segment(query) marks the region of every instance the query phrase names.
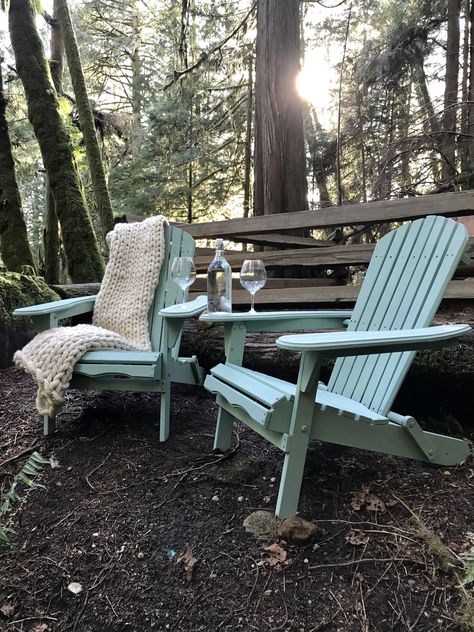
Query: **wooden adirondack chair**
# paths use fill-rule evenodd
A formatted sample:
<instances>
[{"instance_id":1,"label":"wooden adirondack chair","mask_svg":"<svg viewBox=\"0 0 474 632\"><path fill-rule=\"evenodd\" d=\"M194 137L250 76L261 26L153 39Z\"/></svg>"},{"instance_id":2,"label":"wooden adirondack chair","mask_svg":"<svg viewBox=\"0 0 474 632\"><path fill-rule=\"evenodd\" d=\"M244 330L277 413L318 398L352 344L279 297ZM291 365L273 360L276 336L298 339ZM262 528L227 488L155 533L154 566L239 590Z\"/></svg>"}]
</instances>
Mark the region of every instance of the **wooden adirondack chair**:
<instances>
[{"instance_id":1,"label":"wooden adirondack chair","mask_svg":"<svg viewBox=\"0 0 474 632\"><path fill-rule=\"evenodd\" d=\"M207 300L205 295L183 305L176 305L182 299L182 292L170 277L170 267L174 258L180 256L194 256L195 242L189 234L175 227L165 226L165 255L149 318L152 352L113 350L98 350L85 353L75 366L70 388L97 390L153 391L161 393L160 416L160 440L165 441L169 436L170 383L202 384L204 373L195 356L188 358L179 358L179 351L182 327L185 318L198 315L206 308ZM61 320L93 311L96 296L73 298L15 310L14 315L30 317L38 332L58 326ZM44 421L44 435L52 433L55 428L55 418L45 416Z\"/></svg>"},{"instance_id":2,"label":"wooden adirondack chair","mask_svg":"<svg viewBox=\"0 0 474 632\"><path fill-rule=\"evenodd\" d=\"M214 447L223 451L230 447L233 418L237 418L283 451L284 461L275 515L282 518L296 514L309 439L315 439L445 465L463 463L471 452L465 441L424 431L413 417L401 415L391 411L392 404L417 350L441 346L470 330L469 325L429 326L468 241L466 228L454 221L440 217L429 217L403 226L389 233L378 242L346 330L341 332L285 335L276 341L279 348L302 352L297 385L241 367L245 331L296 329L306 329L312 316L290 313L216 316L202 315L203 320L224 322L227 361L213 368L205 381L205 387L216 395L220 410ZM321 312L319 317L313 317L313 329L336 328L348 314L343 312ZM323 357L337 357L328 387L318 382Z\"/></svg>"}]
</instances>

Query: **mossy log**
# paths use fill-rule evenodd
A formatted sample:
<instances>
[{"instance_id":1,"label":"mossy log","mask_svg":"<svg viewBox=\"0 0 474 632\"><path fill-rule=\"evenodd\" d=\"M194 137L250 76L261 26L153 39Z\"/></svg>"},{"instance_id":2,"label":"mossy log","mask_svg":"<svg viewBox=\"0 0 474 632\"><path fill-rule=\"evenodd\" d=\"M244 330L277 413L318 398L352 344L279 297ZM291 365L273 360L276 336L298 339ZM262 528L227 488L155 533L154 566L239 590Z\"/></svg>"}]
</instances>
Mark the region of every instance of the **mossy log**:
<instances>
[{"instance_id":1,"label":"mossy log","mask_svg":"<svg viewBox=\"0 0 474 632\"><path fill-rule=\"evenodd\" d=\"M46 284L42 278L10 272L8 273L0 274L0 368L11 365L14 352L28 342L35 334L31 319L14 317L12 313L15 308L58 300L60 296Z\"/></svg>"}]
</instances>

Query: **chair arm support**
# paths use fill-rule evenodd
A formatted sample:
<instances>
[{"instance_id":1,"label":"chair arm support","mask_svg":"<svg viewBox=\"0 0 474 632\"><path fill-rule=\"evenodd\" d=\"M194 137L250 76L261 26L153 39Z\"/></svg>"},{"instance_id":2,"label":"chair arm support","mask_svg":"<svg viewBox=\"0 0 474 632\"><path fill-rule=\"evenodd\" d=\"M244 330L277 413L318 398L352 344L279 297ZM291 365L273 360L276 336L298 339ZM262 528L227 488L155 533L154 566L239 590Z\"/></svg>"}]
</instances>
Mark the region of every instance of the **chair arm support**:
<instances>
[{"instance_id":1,"label":"chair arm support","mask_svg":"<svg viewBox=\"0 0 474 632\"><path fill-rule=\"evenodd\" d=\"M184 303L167 307L160 310L160 315L170 319L182 319L199 315L207 308L207 296L198 296L195 300Z\"/></svg>"},{"instance_id":2,"label":"chair arm support","mask_svg":"<svg viewBox=\"0 0 474 632\"><path fill-rule=\"evenodd\" d=\"M337 357L384 353L395 351L409 351L446 345L457 337L470 331L471 327L465 323L457 325L444 325L414 329L385 331L349 332L336 332L313 334L300 334L283 336L277 339L276 343L278 347L295 351L308 351L319 352L326 356L333 356Z\"/></svg>"}]
</instances>

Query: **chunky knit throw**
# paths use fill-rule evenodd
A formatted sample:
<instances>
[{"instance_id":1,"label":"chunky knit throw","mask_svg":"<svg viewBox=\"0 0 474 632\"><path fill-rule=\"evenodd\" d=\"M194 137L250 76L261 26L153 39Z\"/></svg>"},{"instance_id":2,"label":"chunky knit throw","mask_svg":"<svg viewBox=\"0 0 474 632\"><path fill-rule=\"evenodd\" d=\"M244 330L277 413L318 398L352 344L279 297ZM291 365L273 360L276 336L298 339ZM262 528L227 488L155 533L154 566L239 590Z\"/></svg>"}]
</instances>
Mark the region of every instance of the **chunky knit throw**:
<instances>
[{"instance_id":1,"label":"chunky knit throw","mask_svg":"<svg viewBox=\"0 0 474 632\"><path fill-rule=\"evenodd\" d=\"M31 374L38 383L38 390L36 403L39 413L54 417L62 408L66 391L70 383L75 363L88 351L95 349L152 350L149 332L148 313L152 304L164 256L164 225L167 221L163 216L157 216L132 224L119 224L106 236L109 249L109 259L93 313L93 325L82 324L71 327L58 327L40 333L20 351L14 354L15 364Z\"/></svg>"}]
</instances>

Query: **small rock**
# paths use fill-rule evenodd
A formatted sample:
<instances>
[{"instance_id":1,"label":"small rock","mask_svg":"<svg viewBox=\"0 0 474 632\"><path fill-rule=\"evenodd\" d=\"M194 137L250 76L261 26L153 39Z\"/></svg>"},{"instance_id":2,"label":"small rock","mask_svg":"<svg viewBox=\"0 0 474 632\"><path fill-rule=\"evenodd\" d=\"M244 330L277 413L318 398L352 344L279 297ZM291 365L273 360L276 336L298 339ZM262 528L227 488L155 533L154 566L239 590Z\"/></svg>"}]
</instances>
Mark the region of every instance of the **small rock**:
<instances>
[{"instance_id":1,"label":"small rock","mask_svg":"<svg viewBox=\"0 0 474 632\"><path fill-rule=\"evenodd\" d=\"M257 510L251 514L244 520L243 525L247 531L259 538L265 538L274 537L277 532L279 521L272 513L262 510Z\"/></svg>"},{"instance_id":2,"label":"small rock","mask_svg":"<svg viewBox=\"0 0 474 632\"><path fill-rule=\"evenodd\" d=\"M141 552L138 552L137 557L139 559L144 559L144 557L145 557L143 552L139 551Z\"/></svg>"},{"instance_id":3,"label":"small rock","mask_svg":"<svg viewBox=\"0 0 474 632\"><path fill-rule=\"evenodd\" d=\"M278 528L278 535L283 539L294 544L303 543L308 541L320 531L319 527L299 517L285 518L280 524Z\"/></svg>"},{"instance_id":4,"label":"small rock","mask_svg":"<svg viewBox=\"0 0 474 632\"><path fill-rule=\"evenodd\" d=\"M213 502L218 502L219 500L219 496L215 495L211 498L212 503Z\"/></svg>"},{"instance_id":5,"label":"small rock","mask_svg":"<svg viewBox=\"0 0 474 632\"><path fill-rule=\"evenodd\" d=\"M271 498L270 496L266 496L263 498L263 502L266 504L269 504L271 502Z\"/></svg>"},{"instance_id":6,"label":"small rock","mask_svg":"<svg viewBox=\"0 0 474 632\"><path fill-rule=\"evenodd\" d=\"M242 502L244 501L244 497L243 496L239 496L237 499L238 502Z\"/></svg>"},{"instance_id":7,"label":"small rock","mask_svg":"<svg viewBox=\"0 0 474 632\"><path fill-rule=\"evenodd\" d=\"M81 591L82 593L83 588L81 584L77 582L72 582L67 586L68 590L74 594L79 594Z\"/></svg>"}]
</instances>

